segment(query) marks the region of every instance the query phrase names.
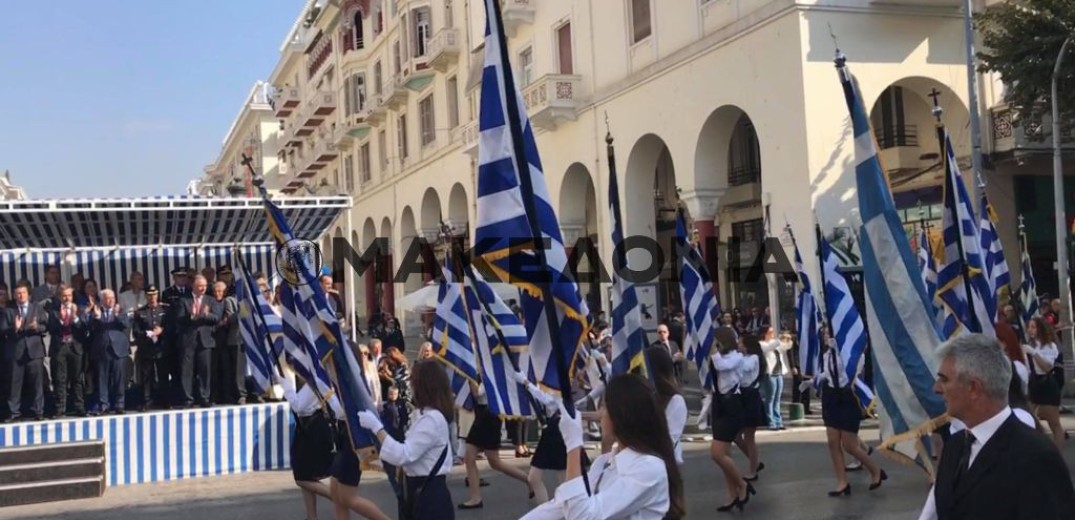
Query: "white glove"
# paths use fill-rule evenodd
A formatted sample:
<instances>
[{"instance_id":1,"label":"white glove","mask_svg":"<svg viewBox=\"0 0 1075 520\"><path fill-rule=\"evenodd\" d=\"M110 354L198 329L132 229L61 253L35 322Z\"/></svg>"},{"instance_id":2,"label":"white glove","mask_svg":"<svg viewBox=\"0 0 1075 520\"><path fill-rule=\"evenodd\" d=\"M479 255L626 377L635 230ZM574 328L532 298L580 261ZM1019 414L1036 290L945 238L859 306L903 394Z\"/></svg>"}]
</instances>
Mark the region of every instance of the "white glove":
<instances>
[{"instance_id":1,"label":"white glove","mask_svg":"<svg viewBox=\"0 0 1075 520\"><path fill-rule=\"evenodd\" d=\"M1021 349L1025 354L1031 355L1034 353L1034 349L1028 345L1023 345L1022 344Z\"/></svg>"},{"instance_id":2,"label":"white glove","mask_svg":"<svg viewBox=\"0 0 1075 520\"><path fill-rule=\"evenodd\" d=\"M570 416L562 404L559 405L560 417L558 426L564 441L567 452L576 449L581 448L583 444L583 430L581 422L581 414L577 413L574 417Z\"/></svg>"},{"instance_id":3,"label":"white glove","mask_svg":"<svg viewBox=\"0 0 1075 520\"><path fill-rule=\"evenodd\" d=\"M526 385L529 381L526 375L520 372L513 372L513 377L517 383L522 385Z\"/></svg>"},{"instance_id":4,"label":"white glove","mask_svg":"<svg viewBox=\"0 0 1075 520\"><path fill-rule=\"evenodd\" d=\"M580 399L575 402L575 406L576 410L578 410L586 407L588 403L589 397L590 396L587 396Z\"/></svg>"},{"instance_id":5,"label":"white glove","mask_svg":"<svg viewBox=\"0 0 1075 520\"><path fill-rule=\"evenodd\" d=\"M534 384L527 385L528 389L536 401L537 401L548 410L554 410L558 408L560 404L558 400L553 396L543 391Z\"/></svg>"},{"instance_id":6,"label":"white glove","mask_svg":"<svg viewBox=\"0 0 1075 520\"><path fill-rule=\"evenodd\" d=\"M383 425L381 421L374 412L367 411L359 411L358 416L359 422L362 427L376 434L378 432L383 429Z\"/></svg>"},{"instance_id":7,"label":"white glove","mask_svg":"<svg viewBox=\"0 0 1075 520\"><path fill-rule=\"evenodd\" d=\"M285 391L285 395L287 393L295 394L296 390L294 382L290 378L284 377L279 377L274 375L273 378L275 383L280 385Z\"/></svg>"}]
</instances>

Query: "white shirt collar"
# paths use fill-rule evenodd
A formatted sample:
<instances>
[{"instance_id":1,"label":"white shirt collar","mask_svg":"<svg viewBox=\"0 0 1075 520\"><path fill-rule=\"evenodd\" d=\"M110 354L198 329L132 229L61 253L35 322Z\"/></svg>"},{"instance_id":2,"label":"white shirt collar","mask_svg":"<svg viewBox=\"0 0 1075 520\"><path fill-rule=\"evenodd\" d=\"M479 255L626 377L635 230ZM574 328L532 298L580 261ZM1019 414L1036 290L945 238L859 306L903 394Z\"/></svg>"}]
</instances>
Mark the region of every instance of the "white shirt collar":
<instances>
[{"instance_id":1,"label":"white shirt collar","mask_svg":"<svg viewBox=\"0 0 1075 520\"><path fill-rule=\"evenodd\" d=\"M984 446L999 429L1013 411L1007 405L1002 411L985 421L970 429L971 434L975 437L975 443L979 445Z\"/></svg>"}]
</instances>

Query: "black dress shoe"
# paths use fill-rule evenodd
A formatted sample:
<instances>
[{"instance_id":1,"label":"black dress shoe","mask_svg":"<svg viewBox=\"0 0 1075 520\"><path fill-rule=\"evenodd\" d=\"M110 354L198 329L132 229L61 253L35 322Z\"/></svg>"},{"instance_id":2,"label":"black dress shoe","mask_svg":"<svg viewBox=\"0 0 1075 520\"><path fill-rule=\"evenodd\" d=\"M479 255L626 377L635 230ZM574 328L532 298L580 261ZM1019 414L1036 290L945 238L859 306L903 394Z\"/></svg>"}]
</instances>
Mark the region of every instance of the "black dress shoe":
<instances>
[{"instance_id":1,"label":"black dress shoe","mask_svg":"<svg viewBox=\"0 0 1075 520\"><path fill-rule=\"evenodd\" d=\"M477 509L483 508L483 501L479 501L479 502L475 504L459 503L458 508L462 510Z\"/></svg>"},{"instance_id":2,"label":"black dress shoe","mask_svg":"<svg viewBox=\"0 0 1075 520\"><path fill-rule=\"evenodd\" d=\"M874 482L869 485L869 490L872 491L880 488L883 482L888 479L887 473L882 469L880 471L880 477L878 481Z\"/></svg>"},{"instance_id":3,"label":"black dress shoe","mask_svg":"<svg viewBox=\"0 0 1075 520\"><path fill-rule=\"evenodd\" d=\"M851 488L850 484L846 484L843 489L835 491L829 491L827 496L831 497L850 496L851 494Z\"/></svg>"}]
</instances>

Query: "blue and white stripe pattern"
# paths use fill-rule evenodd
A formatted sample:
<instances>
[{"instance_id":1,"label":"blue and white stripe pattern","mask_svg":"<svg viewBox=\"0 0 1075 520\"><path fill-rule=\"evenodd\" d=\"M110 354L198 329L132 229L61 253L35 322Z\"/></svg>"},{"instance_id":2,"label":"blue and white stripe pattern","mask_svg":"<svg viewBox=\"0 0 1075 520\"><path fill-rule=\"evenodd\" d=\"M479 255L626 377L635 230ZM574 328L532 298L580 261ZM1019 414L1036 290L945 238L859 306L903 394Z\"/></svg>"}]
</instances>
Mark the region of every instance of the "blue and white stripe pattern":
<instances>
[{"instance_id":1,"label":"blue and white stripe pattern","mask_svg":"<svg viewBox=\"0 0 1075 520\"><path fill-rule=\"evenodd\" d=\"M469 270L464 287L465 308L470 320L481 380L488 401L489 411L502 418L520 418L533 416L528 391L514 379L514 373L518 371L529 375L532 381L534 373L527 351L526 330L511 310L477 272Z\"/></svg>"},{"instance_id":2,"label":"blue and white stripe pattern","mask_svg":"<svg viewBox=\"0 0 1075 520\"><path fill-rule=\"evenodd\" d=\"M56 252L36 252L24 250L0 252L0 280L6 283L11 289L18 282L24 279L30 282L35 287L44 283L46 270L51 265L56 265L62 263L64 259L64 254Z\"/></svg>"},{"instance_id":3,"label":"blue and white stripe pattern","mask_svg":"<svg viewBox=\"0 0 1075 520\"><path fill-rule=\"evenodd\" d=\"M643 329L638 298L633 282L623 278L620 273L630 271L624 243L616 168L611 144L609 144L609 201L611 221L613 253L613 273L611 318L612 338L611 358L612 362L612 375L624 374L639 366L648 373L643 352L647 345L647 336Z\"/></svg>"},{"instance_id":4,"label":"blue and white stripe pattern","mask_svg":"<svg viewBox=\"0 0 1075 520\"><path fill-rule=\"evenodd\" d=\"M812 290L812 285L810 281L798 247L796 242L794 245L795 265L800 284L799 294L796 302L797 330L799 345L799 366L804 376L813 376L819 373L818 368L820 360L820 327L822 322L818 305Z\"/></svg>"},{"instance_id":5,"label":"blue and white stripe pattern","mask_svg":"<svg viewBox=\"0 0 1075 520\"><path fill-rule=\"evenodd\" d=\"M332 384L317 347L309 338L317 338L320 334L320 330L315 331L317 313L312 306L310 300L300 297L295 287L285 283L280 292L280 314L278 318L281 335L279 345L282 349L288 363L305 381L314 381L320 395L328 400L333 388Z\"/></svg>"},{"instance_id":6,"label":"blue and white stripe pattern","mask_svg":"<svg viewBox=\"0 0 1075 520\"><path fill-rule=\"evenodd\" d=\"M431 342L437 358L448 366L453 375L453 390L461 400L465 400L466 396L460 397L459 393L465 389L469 397L469 386L466 382L478 383L480 379L474 353L471 329L463 298L463 282L455 280L450 267L443 267L442 272L443 279L438 286L438 301L433 322ZM446 266L453 266L450 254L446 261Z\"/></svg>"},{"instance_id":7,"label":"blue and white stripe pattern","mask_svg":"<svg viewBox=\"0 0 1075 520\"><path fill-rule=\"evenodd\" d=\"M992 291L986 278L978 226L956 159L949 135L943 129L943 145L946 151L945 163L946 169L943 216L942 221L945 251L945 258L938 274L938 295L946 307L946 317L944 327L945 336L949 338L962 333L982 333L994 336L995 298L990 297Z\"/></svg>"},{"instance_id":8,"label":"blue and white stripe pattern","mask_svg":"<svg viewBox=\"0 0 1075 520\"><path fill-rule=\"evenodd\" d=\"M858 202L863 223L860 244L863 260L867 325L871 333L872 356L875 364L874 385L881 425L881 435L889 448L923 464L929 464L928 443L921 442L933 432L932 419L945 413L944 401L933 391L934 375L939 367L935 352L941 341L932 316L932 303L927 300L915 256L912 252L878 158L867 111L841 54L836 63L853 127Z\"/></svg>"},{"instance_id":9,"label":"blue and white stripe pattern","mask_svg":"<svg viewBox=\"0 0 1075 520\"><path fill-rule=\"evenodd\" d=\"M922 273L922 279L927 297L932 304L933 313L937 318L939 324L943 319L943 313L941 308L936 304L937 288L937 269L935 259L933 255L928 233L925 229L920 229L917 239L919 266Z\"/></svg>"},{"instance_id":10,"label":"blue and white stripe pattern","mask_svg":"<svg viewBox=\"0 0 1075 520\"><path fill-rule=\"evenodd\" d=\"M980 236L981 241L980 250L983 256L984 264L984 277L990 291L987 297L987 301L992 303L993 319L998 319L1000 307L998 303L1000 296L1010 290L1011 277L996 227L997 216L986 195L983 193L981 201Z\"/></svg>"},{"instance_id":11,"label":"blue and white stripe pattern","mask_svg":"<svg viewBox=\"0 0 1075 520\"><path fill-rule=\"evenodd\" d=\"M1021 261L1021 280L1019 296L1020 309L1019 309L1023 330L1026 331L1031 320L1039 314L1039 304L1038 295L1036 291L1036 282L1030 257L1025 242L1025 236L1023 238Z\"/></svg>"},{"instance_id":12,"label":"blue and white stripe pattern","mask_svg":"<svg viewBox=\"0 0 1075 520\"><path fill-rule=\"evenodd\" d=\"M532 128L508 58L505 54L507 47L496 0L484 0L487 16L485 36L485 59L480 98L477 218L474 253L485 260L498 278L523 289L520 301L531 346L530 353L538 383L551 391L570 393L570 388L562 388L562 382L570 381L570 374L560 374L559 363L570 367L579 346L586 337L589 311L570 272L561 232L544 176ZM553 317L559 328L558 337L552 337L542 298L553 298L557 316ZM549 243L544 249L545 265L536 266L535 237L541 237ZM538 224L533 230L531 219Z\"/></svg>"},{"instance_id":13,"label":"blue and white stripe pattern","mask_svg":"<svg viewBox=\"0 0 1075 520\"><path fill-rule=\"evenodd\" d=\"M684 214L681 210L677 217L677 232L676 236L680 262L679 270L680 278L680 290L685 317L685 341L689 346L685 351L688 358L695 362L703 388L714 389L714 383L710 360L716 341L714 323L719 322L720 311L708 271L697 248L688 241Z\"/></svg>"},{"instance_id":14,"label":"blue and white stripe pattern","mask_svg":"<svg viewBox=\"0 0 1075 520\"><path fill-rule=\"evenodd\" d=\"M281 287L281 302L285 308L291 302L290 315L283 315L283 325L288 326L303 332L307 352L316 352L310 359L321 361L332 381L335 392L343 411L353 449L357 451L374 445L374 438L371 432L359 427L358 412L366 410L376 410L363 370L363 364L358 363L349 342L345 339L335 313L329 306L326 295L319 283L319 273L314 271L309 254L295 250L289 250L290 265L297 283L284 283ZM286 247L295 238L283 213L267 197L263 197L266 214L266 222L271 234L281 246ZM323 392L321 398L329 398Z\"/></svg>"},{"instance_id":15,"label":"blue and white stripe pattern","mask_svg":"<svg viewBox=\"0 0 1075 520\"><path fill-rule=\"evenodd\" d=\"M279 318L265 300L251 274L247 272L245 265L240 264L241 276L236 279L235 296L240 306L240 327L247 363L247 371L252 377L260 393L264 394L272 385L272 376L280 349L276 347L282 342L282 327Z\"/></svg>"},{"instance_id":16,"label":"blue and white stripe pattern","mask_svg":"<svg viewBox=\"0 0 1075 520\"><path fill-rule=\"evenodd\" d=\"M822 264L824 285L822 289L826 316L833 330L829 332L835 340L848 381L855 379L859 363L868 344L863 321L845 277L839 269L840 264L827 240L821 238L819 242Z\"/></svg>"},{"instance_id":17,"label":"blue and white stripe pattern","mask_svg":"<svg viewBox=\"0 0 1075 520\"><path fill-rule=\"evenodd\" d=\"M0 447L30 446L56 443L99 440L106 443L106 471L108 487L288 468L293 422L289 407L286 403L223 407L201 410L166 411L141 414L92 418L80 418L0 425Z\"/></svg>"}]
</instances>

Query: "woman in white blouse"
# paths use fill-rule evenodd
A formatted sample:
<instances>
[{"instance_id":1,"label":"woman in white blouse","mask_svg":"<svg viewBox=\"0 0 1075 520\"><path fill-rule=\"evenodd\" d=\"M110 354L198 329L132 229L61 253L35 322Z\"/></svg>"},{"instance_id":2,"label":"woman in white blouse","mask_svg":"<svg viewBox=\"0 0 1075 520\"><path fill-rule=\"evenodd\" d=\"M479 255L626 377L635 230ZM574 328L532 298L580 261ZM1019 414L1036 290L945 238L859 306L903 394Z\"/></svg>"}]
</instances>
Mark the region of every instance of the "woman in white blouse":
<instances>
[{"instance_id":1,"label":"woman in white blouse","mask_svg":"<svg viewBox=\"0 0 1075 520\"><path fill-rule=\"evenodd\" d=\"M644 379L634 374L623 374L610 379L606 387L604 405L601 410L602 434L616 437L617 445L612 452L602 455L594 461L588 474L589 494L582 475L582 455L583 433L580 413L573 417L560 405L561 418L559 425L568 452L567 481L558 487L553 500L537 507L524 516L523 520L642 520L681 519L686 513L682 479L674 457L670 436L654 388Z\"/></svg>"},{"instance_id":2,"label":"woman in white blouse","mask_svg":"<svg viewBox=\"0 0 1075 520\"><path fill-rule=\"evenodd\" d=\"M768 369L768 362L757 336L747 334L739 338L739 352L744 356L740 368L740 389L744 412L743 426L735 442L749 460L750 476L743 476L744 481L752 482L758 480L758 471L764 468L760 462L756 438L756 429L768 425L768 415L760 390L760 384Z\"/></svg>"},{"instance_id":3,"label":"woman in white blouse","mask_svg":"<svg viewBox=\"0 0 1075 520\"><path fill-rule=\"evenodd\" d=\"M381 445L380 458L386 463L402 468L406 476L401 504L400 518L416 520L452 520L455 514L451 496L446 484L446 477L452 466L449 451L449 419L454 411L454 404L448 379L442 365L434 360L422 360L415 364L410 380L414 404L419 413L405 435L406 442L400 443L387 434L377 414L370 411L359 412L359 419L361 426L375 433Z\"/></svg>"},{"instance_id":4,"label":"woman in white blouse","mask_svg":"<svg viewBox=\"0 0 1075 520\"><path fill-rule=\"evenodd\" d=\"M710 358L711 366L715 373L712 377L716 386L712 401L710 416L712 432L711 457L723 472L725 479L730 502L718 508L719 512L728 512L735 508L741 510L749 501L750 494L754 491L753 486L743 479L730 455L731 444L738 438L745 421L742 397L740 392L742 356L736 349L736 345L717 343L717 348Z\"/></svg>"},{"instance_id":5,"label":"woman in white blouse","mask_svg":"<svg viewBox=\"0 0 1075 520\"><path fill-rule=\"evenodd\" d=\"M331 489L322 481L330 476L334 455L334 444L335 440L329 417L323 411L322 403L309 384L296 392L295 384L289 377L279 377L273 374L274 384L279 384L283 389L285 397L296 417L296 425L292 438L290 454L293 477L296 484L302 491L307 520L317 520L317 495L332 501ZM340 413L337 402L334 396L331 401L335 413Z\"/></svg>"},{"instance_id":6,"label":"woman in white blouse","mask_svg":"<svg viewBox=\"0 0 1075 520\"><path fill-rule=\"evenodd\" d=\"M1031 345L1023 345L1023 351L1027 357L1030 369L1029 388L1029 399L1036 409L1036 414L1049 425L1054 443L1062 450L1065 439L1059 416L1060 388L1052 372L1059 354L1056 342L1056 336L1053 327L1041 317L1034 317L1028 325L1027 336Z\"/></svg>"}]
</instances>

